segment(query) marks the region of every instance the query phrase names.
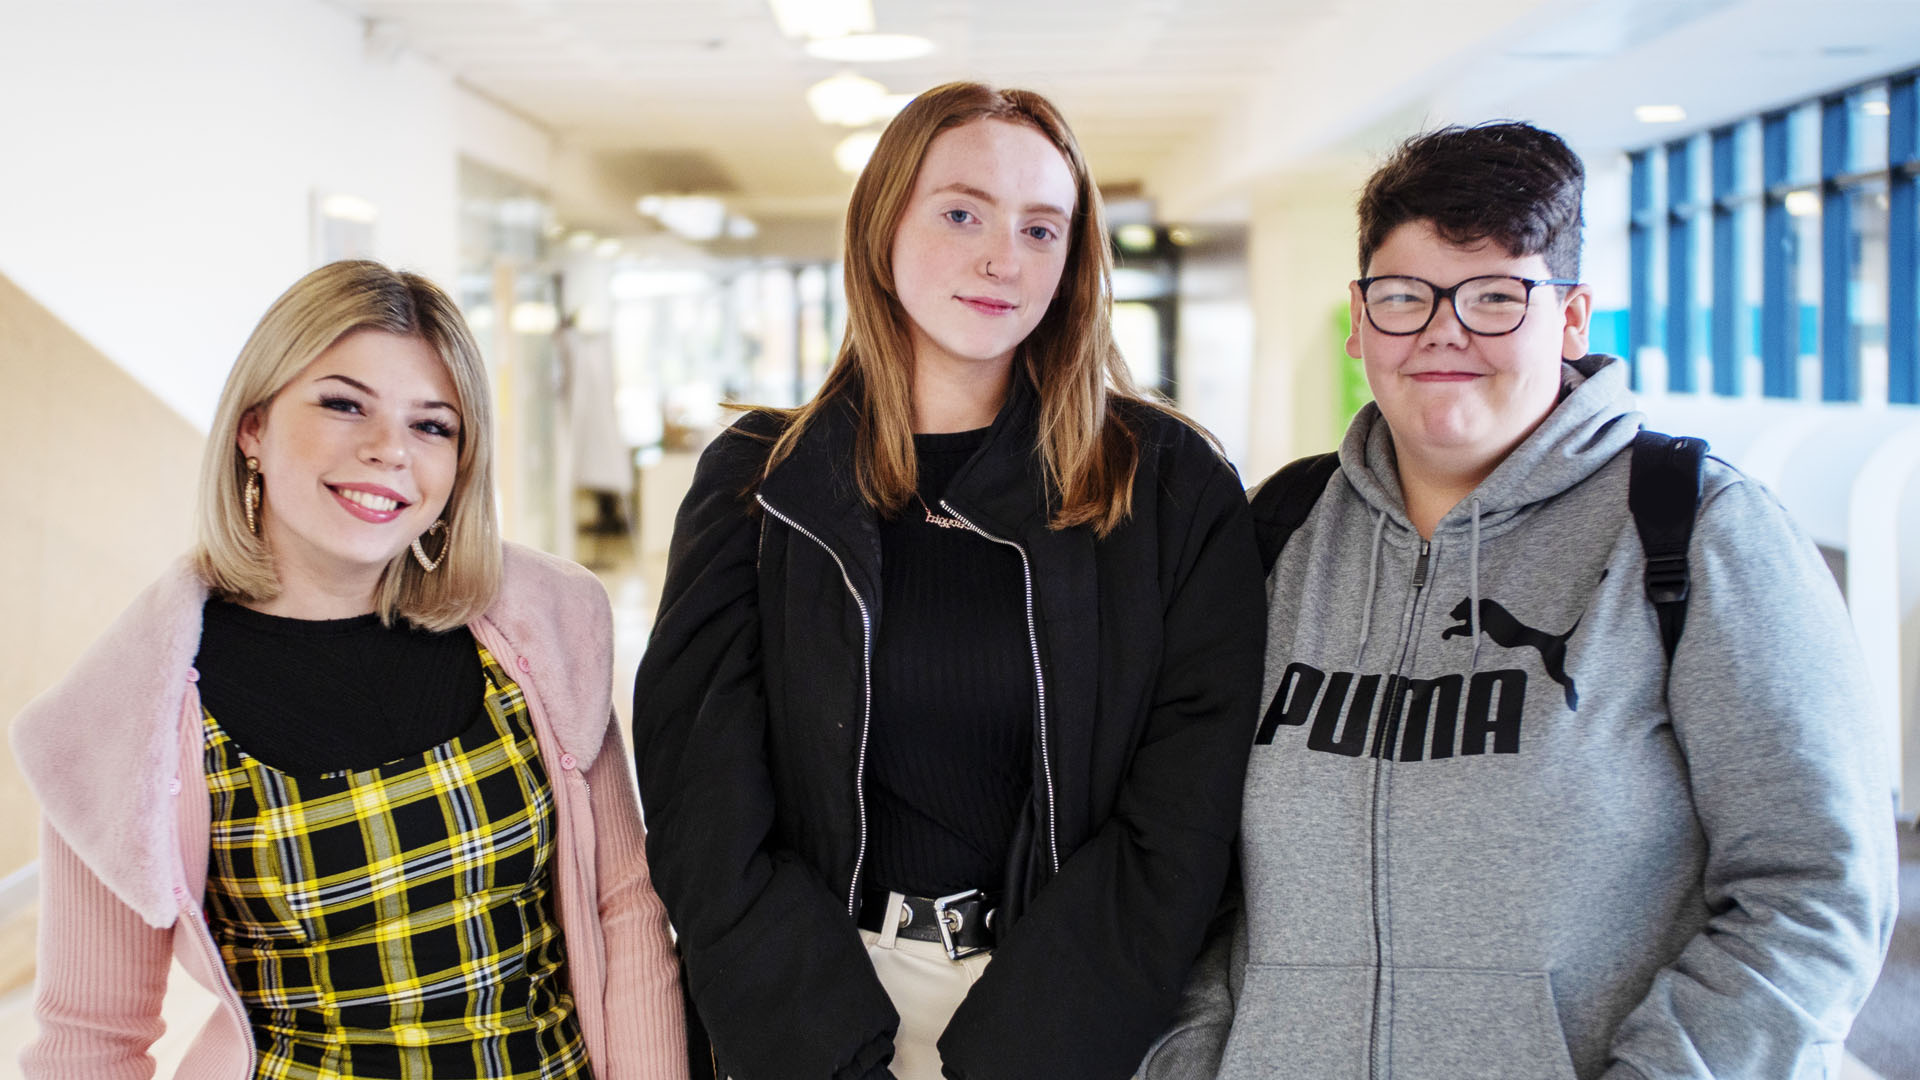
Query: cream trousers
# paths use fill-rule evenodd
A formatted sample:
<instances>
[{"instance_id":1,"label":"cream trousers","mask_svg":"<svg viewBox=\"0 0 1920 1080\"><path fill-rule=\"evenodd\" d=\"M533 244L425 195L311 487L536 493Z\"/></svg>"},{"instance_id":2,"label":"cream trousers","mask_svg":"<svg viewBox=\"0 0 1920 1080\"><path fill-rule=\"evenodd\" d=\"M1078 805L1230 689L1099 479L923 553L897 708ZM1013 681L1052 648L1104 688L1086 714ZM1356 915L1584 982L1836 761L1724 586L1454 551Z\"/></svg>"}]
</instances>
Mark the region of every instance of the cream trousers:
<instances>
[{"instance_id":1,"label":"cream trousers","mask_svg":"<svg viewBox=\"0 0 1920 1080\"><path fill-rule=\"evenodd\" d=\"M980 953L955 961L949 959L940 943L896 938L892 922L884 932L860 931L878 978L901 1016L890 1070L898 1080L941 1080L941 1061L935 1044L967 992L985 970L991 953ZM897 908L902 896L897 893L890 895L890 907Z\"/></svg>"}]
</instances>

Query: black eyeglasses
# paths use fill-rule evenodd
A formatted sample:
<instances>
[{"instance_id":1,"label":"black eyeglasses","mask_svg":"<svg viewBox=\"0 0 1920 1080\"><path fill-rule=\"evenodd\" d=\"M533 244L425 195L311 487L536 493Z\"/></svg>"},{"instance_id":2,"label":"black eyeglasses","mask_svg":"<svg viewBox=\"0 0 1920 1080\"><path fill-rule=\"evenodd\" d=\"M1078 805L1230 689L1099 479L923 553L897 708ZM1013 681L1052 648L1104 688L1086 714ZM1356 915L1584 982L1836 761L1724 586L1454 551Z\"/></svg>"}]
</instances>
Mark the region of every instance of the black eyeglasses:
<instances>
[{"instance_id":1,"label":"black eyeglasses","mask_svg":"<svg viewBox=\"0 0 1920 1080\"><path fill-rule=\"evenodd\" d=\"M1518 329L1528 312L1531 291L1538 286L1575 286L1580 282L1561 279L1534 279L1494 275L1471 277L1445 289L1416 276L1386 275L1358 279L1367 319L1380 333L1406 337L1422 332L1430 323L1442 299L1449 299L1458 322L1469 332L1482 336L1502 336Z\"/></svg>"}]
</instances>

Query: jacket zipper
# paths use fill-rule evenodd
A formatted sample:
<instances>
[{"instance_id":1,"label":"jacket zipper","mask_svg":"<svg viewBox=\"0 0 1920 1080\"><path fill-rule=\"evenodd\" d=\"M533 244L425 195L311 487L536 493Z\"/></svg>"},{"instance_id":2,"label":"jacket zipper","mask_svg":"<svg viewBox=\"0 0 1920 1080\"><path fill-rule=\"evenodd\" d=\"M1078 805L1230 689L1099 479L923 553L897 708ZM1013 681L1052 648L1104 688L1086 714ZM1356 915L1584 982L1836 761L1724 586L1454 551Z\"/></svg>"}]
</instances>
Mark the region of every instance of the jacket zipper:
<instances>
[{"instance_id":1,"label":"jacket zipper","mask_svg":"<svg viewBox=\"0 0 1920 1080\"><path fill-rule=\"evenodd\" d=\"M1047 795L1048 841L1052 872L1058 875L1060 864L1058 852L1054 786L1050 765L1050 751L1047 736L1047 714L1044 675L1037 643L1037 631L1034 613L1034 588L1029 556L1025 548L1017 542L994 535L977 526L943 499L941 506L970 530L988 540L1011 547L1019 554L1022 561L1025 591L1025 613L1037 695L1037 715L1043 779Z\"/></svg>"},{"instance_id":2,"label":"jacket zipper","mask_svg":"<svg viewBox=\"0 0 1920 1080\"><path fill-rule=\"evenodd\" d=\"M1376 960L1374 978L1374 1023L1370 1025L1369 1044L1369 1074L1374 1077L1380 1076L1379 1039L1382 1027L1384 976L1384 937L1380 909L1380 895L1378 887L1379 861L1378 846L1381 790L1380 783L1381 774L1385 771L1380 759L1374 761L1373 804L1369 827L1373 874L1371 906ZM1428 583L1431 542L1422 538L1412 578L1413 606L1416 610L1420 593ZM1412 631L1410 622L1403 634L1400 658L1395 667L1404 666L1408 639ZM1391 761L1391 747L1385 748L1385 759ZM1391 695L1386 704L1390 710L1393 706Z\"/></svg>"},{"instance_id":3,"label":"jacket zipper","mask_svg":"<svg viewBox=\"0 0 1920 1080\"><path fill-rule=\"evenodd\" d=\"M806 528L774 507L761 495L756 494L756 500L769 513L817 545L831 557L840 571L844 584L857 605L863 629L863 708L855 783L859 838L855 864L849 888L848 912L851 918L858 918L860 876L863 869L868 830L864 801L864 779L871 715L871 697L872 623L868 606L848 575L845 564L834 550Z\"/></svg>"}]
</instances>

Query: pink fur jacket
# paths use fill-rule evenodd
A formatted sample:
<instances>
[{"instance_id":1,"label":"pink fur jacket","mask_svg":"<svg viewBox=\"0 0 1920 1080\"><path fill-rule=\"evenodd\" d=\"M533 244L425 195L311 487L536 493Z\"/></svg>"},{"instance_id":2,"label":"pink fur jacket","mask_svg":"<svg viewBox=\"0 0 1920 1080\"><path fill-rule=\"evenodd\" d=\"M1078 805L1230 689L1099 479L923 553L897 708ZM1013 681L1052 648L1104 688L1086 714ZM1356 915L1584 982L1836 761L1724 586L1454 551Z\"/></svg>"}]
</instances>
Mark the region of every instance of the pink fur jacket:
<instances>
[{"instance_id":1,"label":"pink fur jacket","mask_svg":"<svg viewBox=\"0 0 1920 1080\"><path fill-rule=\"evenodd\" d=\"M41 1033L20 1058L25 1077L147 1080L155 1070L148 1048L162 1028L160 1013L171 958L221 1001L186 1054L177 1077L246 1080L255 1071L249 1022L212 937L202 908L208 861L210 803L202 769L200 706L194 683L205 587L185 560L142 594L59 684L29 705L12 728L15 753L42 806L42 896L35 1003ZM509 544L500 595L470 630L522 685L553 786L558 847L553 869L557 916L567 944L569 980L595 1076L601 1080L684 1078L687 1068L679 979L663 906L652 888L644 855L644 835L626 751L610 714L611 622L606 594L593 576L573 564Z\"/></svg>"}]
</instances>

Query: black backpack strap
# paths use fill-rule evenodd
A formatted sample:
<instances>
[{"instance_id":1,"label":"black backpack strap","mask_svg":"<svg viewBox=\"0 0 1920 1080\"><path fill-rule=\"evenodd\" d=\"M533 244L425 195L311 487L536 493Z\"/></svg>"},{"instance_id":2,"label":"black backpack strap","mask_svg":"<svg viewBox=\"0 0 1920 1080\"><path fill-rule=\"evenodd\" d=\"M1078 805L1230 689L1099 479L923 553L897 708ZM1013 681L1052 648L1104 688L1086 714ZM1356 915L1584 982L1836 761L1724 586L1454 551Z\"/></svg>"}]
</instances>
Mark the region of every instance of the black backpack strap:
<instances>
[{"instance_id":1,"label":"black backpack strap","mask_svg":"<svg viewBox=\"0 0 1920 1080\"><path fill-rule=\"evenodd\" d=\"M1337 453L1330 452L1298 459L1286 465L1260 485L1251 500L1257 540L1265 572L1270 573L1288 539L1304 523L1339 466Z\"/></svg>"},{"instance_id":2,"label":"black backpack strap","mask_svg":"<svg viewBox=\"0 0 1920 1080\"><path fill-rule=\"evenodd\" d=\"M1646 563L1645 590L1654 607L1668 661L1672 659L1684 627L1690 584L1688 552L1699 502L1702 464L1708 448L1706 441L1643 430L1634 437L1630 469L1629 508L1642 542Z\"/></svg>"}]
</instances>

